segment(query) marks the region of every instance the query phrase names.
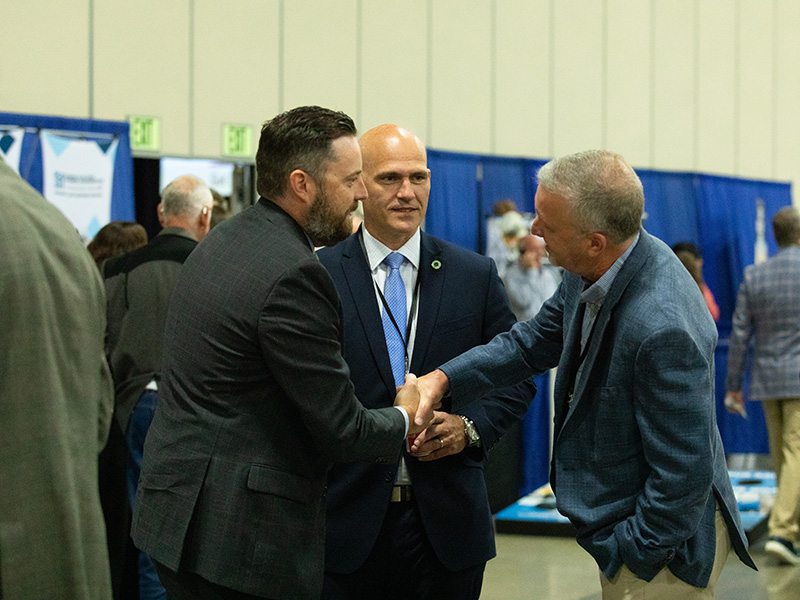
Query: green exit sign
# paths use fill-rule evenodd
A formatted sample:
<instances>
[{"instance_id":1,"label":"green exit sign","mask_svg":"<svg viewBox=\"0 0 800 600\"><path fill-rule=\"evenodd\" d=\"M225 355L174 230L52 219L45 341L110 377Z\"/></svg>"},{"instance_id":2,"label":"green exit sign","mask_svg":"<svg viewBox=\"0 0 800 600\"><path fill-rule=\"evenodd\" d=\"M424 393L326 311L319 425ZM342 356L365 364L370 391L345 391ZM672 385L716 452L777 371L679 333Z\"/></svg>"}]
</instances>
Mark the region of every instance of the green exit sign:
<instances>
[{"instance_id":1,"label":"green exit sign","mask_svg":"<svg viewBox=\"0 0 800 600\"><path fill-rule=\"evenodd\" d=\"M136 151L143 151L158 152L160 149L160 118L149 116L141 116L133 115L129 117L131 150Z\"/></svg>"},{"instance_id":2,"label":"green exit sign","mask_svg":"<svg viewBox=\"0 0 800 600\"><path fill-rule=\"evenodd\" d=\"M223 124L223 155L229 157L241 157L252 158L253 154L252 148L253 132L252 127L248 125Z\"/></svg>"}]
</instances>

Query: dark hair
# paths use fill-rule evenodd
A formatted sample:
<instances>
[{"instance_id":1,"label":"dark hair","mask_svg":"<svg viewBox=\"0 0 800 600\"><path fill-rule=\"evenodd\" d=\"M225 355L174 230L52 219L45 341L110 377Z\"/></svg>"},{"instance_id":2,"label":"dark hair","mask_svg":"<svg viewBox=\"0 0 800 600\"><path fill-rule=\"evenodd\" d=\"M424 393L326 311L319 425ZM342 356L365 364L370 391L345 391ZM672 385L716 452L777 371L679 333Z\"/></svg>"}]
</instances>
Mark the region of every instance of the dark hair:
<instances>
[{"instance_id":1,"label":"dark hair","mask_svg":"<svg viewBox=\"0 0 800 600\"><path fill-rule=\"evenodd\" d=\"M696 245L690 242L685 241L675 243L672 247L673 252L677 254L681 252L687 252L691 254L695 259L701 259L702 255Z\"/></svg>"},{"instance_id":2,"label":"dark hair","mask_svg":"<svg viewBox=\"0 0 800 600\"><path fill-rule=\"evenodd\" d=\"M212 229L221 222L228 219L232 214L229 198L224 197L215 190L211 188L211 192L213 200L213 208L210 223L210 229Z\"/></svg>"},{"instance_id":3,"label":"dark hair","mask_svg":"<svg viewBox=\"0 0 800 600\"><path fill-rule=\"evenodd\" d=\"M146 231L142 225L133 222L117 221L112 221L99 230L92 241L88 244L87 248L100 269L105 260L121 255L147 244L148 240Z\"/></svg>"},{"instance_id":4,"label":"dark hair","mask_svg":"<svg viewBox=\"0 0 800 600\"><path fill-rule=\"evenodd\" d=\"M321 181L327 167L327 162L333 159L332 141L344 136L355 136L357 131L352 119L344 113L316 106L302 106L283 113L266 122L262 127L256 159L257 173L257 191L263 198L274 199L279 197L285 192L290 172L299 169L304 171L316 181Z\"/></svg>"},{"instance_id":5,"label":"dark hair","mask_svg":"<svg viewBox=\"0 0 800 600\"><path fill-rule=\"evenodd\" d=\"M800 214L794 207L785 207L778 211L774 216L772 220L773 231L775 239L780 248L798 244L800 240Z\"/></svg>"}]
</instances>

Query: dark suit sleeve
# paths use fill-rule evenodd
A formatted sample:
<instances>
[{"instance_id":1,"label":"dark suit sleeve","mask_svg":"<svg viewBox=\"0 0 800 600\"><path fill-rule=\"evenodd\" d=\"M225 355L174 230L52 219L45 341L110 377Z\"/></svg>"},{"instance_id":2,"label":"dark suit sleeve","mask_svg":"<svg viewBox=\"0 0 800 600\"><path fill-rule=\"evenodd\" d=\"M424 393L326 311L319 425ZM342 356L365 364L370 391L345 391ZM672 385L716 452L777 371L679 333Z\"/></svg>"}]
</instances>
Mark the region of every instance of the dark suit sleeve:
<instances>
[{"instance_id":1,"label":"dark suit sleeve","mask_svg":"<svg viewBox=\"0 0 800 600\"><path fill-rule=\"evenodd\" d=\"M494 390L477 401L456 409L456 412L470 418L475 424L481 437L480 449L484 457L506 431L526 413L536 392L536 388L532 379L528 379L514 386ZM498 334L510 330L517 321L509 306L506 292L492 260L488 272L488 292L485 298L484 311L483 343L487 343Z\"/></svg>"},{"instance_id":2,"label":"dark suit sleeve","mask_svg":"<svg viewBox=\"0 0 800 600\"><path fill-rule=\"evenodd\" d=\"M651 335L643 341L637 353L634 368L635 425L619 421L619 412L615 413L614 434L606 433L616 449L636 446L639 441L624 432L639 432L644 454L650 469L643 491L637 501L635 514L617 524L614 529L622 561L638 576L649 581L674 555L677 546L696 534L711 491L714 474L714 461L708 458L714 454L715 426L714 403L708 400L713 394L713 358L706 355L684 329L666 328Z\"/></svg>"},{"instance_id":3,"label":"dark suit sleeve","mask_svg":"<svg viewBox=\"0 0 800 600\"><path fill-rule=\"evenodd\" d=\"M260 318L259 335L266 361L291 404L298 410L304 423L322 454L332 460L356 460L395 455L400 451L404 430L404 418L395 407L367 410L356 400L348 369L341 352L339 299L329 275L316 258L312 257L296 268L288 269L270 292Z\"/></svg>"}]
</instances>

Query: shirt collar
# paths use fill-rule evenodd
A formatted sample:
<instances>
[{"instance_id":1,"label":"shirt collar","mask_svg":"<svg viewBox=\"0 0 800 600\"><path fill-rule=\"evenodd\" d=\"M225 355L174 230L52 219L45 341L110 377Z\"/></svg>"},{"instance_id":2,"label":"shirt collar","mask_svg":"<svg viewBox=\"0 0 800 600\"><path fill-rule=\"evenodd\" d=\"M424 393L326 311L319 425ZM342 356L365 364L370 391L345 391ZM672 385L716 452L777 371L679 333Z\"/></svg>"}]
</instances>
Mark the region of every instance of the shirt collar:
<instances>
[{"instance_id":1,"label":"shirt collar","mask_svg":"<svg viewBox=\"0 0 800 600\"><path fill-rule=\"evenodd\" d=\"M609 291L618 273L638 242L641 235L637 233L637 235L633 242L626 250L600 278L581 293L580 301L589 304L601 305Z\"/></svg>"},{"instance_id":2,"label":"shirt collar","mask_svg":"<svg viewBox=\"0 0 800 600\"><path fill-rule=\"evenodd\" d=\"M420 258L421 236L419 227L412 236L402 247L395 251L389 248L370 234L367 229L362 225L361 229L370 269L373 273L377 268L390 253L397 252L403 255L412 265L416 269L418 269Z\"/></svg>"}]
</instances>

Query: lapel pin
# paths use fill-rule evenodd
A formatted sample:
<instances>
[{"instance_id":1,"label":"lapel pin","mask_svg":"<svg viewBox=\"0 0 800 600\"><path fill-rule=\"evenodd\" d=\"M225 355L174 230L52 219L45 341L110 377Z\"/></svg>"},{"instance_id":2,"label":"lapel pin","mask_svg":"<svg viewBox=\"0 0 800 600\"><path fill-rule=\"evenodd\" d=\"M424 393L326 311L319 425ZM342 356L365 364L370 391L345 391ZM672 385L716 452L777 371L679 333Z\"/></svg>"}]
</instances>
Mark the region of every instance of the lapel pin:
<instances>
[{"instance_id":1,"label":"lapel pin","mask_svg":"<svg viewBox=\"0 0 800 600\"><path fill-rule=\"evenodd\" d=\"M441 262L438 260L434 260L433 262L432 260L431 266L433 269L438 270L441 266Z\"/></svg>"}]
</instances>

